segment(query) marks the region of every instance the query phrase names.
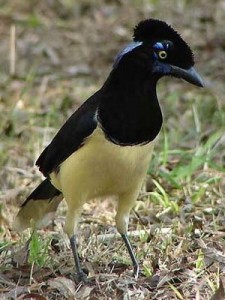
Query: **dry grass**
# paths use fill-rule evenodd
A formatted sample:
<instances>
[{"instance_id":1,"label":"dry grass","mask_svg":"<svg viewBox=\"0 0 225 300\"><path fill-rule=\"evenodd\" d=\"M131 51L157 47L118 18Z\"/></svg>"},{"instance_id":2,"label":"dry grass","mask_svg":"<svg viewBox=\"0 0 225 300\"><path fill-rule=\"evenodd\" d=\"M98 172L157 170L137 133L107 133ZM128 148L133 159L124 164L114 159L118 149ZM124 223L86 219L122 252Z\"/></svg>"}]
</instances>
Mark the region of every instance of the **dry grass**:
<instances>
[{"instance_id":1,"label":"dry grass","mask_svg":"<svg viewBox=\"0 0 225 300\"><path fill-rule=\"evenodd\" d=\"M225 75L223 59L225 28L224 24L225 8L223 1L175 1L75 1L21 1L1 1L0 18L0 31L1 35L0 54L1 71L0 76L0 151L0 209L1 240L0 245L0 299L179 299L224 299L225 269L224 199L225 195L224 167L225 161L224 132L225 118L224 85ZM114 237L114 203L108 199L103 202L94 201L85 205L80 228L80 251L83 263L93 281L91 286L76 285L73 280L73 263L70 249L62 228L66 208L63 204L54 223L44 230L33 236L28 264L24 262L26 253L24 246L30 232L19 235L10 230L10 225L18 209L19 205L40 180L40 175L34 166L35 160L59 127L78 105L101 86L109 71L115 54L130 38L133 26L140 20L149 17L163 18L175 26L190 43L196 54L197 68L209 83L210 88L203 90L170 78L162 80L157 89L164 114L164 127L159 138L146 183L146 188L142 191L130 221L131 239L141 265L141 274L136 282L132 277L129 257L120 238ZM104 241L103 234L107 237Z\"/></svg>"}]
</instances>

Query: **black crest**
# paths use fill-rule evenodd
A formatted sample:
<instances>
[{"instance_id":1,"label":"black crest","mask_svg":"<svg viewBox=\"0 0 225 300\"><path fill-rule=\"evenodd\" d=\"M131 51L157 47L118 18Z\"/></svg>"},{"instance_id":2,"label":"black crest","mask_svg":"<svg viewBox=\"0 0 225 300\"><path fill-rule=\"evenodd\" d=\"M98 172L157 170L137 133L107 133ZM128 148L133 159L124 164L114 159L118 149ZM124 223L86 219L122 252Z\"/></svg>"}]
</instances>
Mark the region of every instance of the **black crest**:
<instances>
[{"instance_id":1,"label":"black crest","mask_svg":"<svg viewBox=\"0 0 225 300\"><path fill-rule=\"evenodd\" d=\"M161 40L167 40L172 41L175 47L174 54L174 58L179 58L179 64L181 67L188 68L194 65L194 57L192 52L190 48L186 42L182 38L178 32L173 29L170 25L163 21L155 19L148 19L140 22L134 29L133 40L138 41L154 43Z\"/></svg>"}]
</instances>

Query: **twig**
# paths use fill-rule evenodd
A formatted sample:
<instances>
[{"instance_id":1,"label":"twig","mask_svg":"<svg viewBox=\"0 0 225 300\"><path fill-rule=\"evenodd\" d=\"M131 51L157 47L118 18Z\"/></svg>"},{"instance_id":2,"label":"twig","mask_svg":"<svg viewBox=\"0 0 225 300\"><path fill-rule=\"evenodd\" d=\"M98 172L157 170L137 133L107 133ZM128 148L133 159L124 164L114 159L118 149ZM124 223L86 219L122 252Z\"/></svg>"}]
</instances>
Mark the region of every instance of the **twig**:
<instances>
[{"instance_id":1,"label":"twig","mask_svg":"<svg viewBox=\"0 0 225 300\"><path fill-rule=\"evenodd\" d=\"M131 237L138 237L147 233L151 234L152 233L160 233L166 235L171 233L171 228L153 228L154 226L150 229L150 232L149 232L145 230L136 230L128 232L128 236ZM111 234L102 234L97 236L97 241L102 242L108 242L116 238L120 238L120 234L118 233L115 233Z\"/></svg>"},{"instance_id":2,"label":"twig","mask_svg":"<svg viewBox=\"0 0 225 300\"><path fill-rule=\"evenodd\" d=\"M15 25L11 25L10 30L10 74L11 76L15 76L15 72L16 68L15 69L16 59L16 27Z\"/></svg>"}]
</instances>

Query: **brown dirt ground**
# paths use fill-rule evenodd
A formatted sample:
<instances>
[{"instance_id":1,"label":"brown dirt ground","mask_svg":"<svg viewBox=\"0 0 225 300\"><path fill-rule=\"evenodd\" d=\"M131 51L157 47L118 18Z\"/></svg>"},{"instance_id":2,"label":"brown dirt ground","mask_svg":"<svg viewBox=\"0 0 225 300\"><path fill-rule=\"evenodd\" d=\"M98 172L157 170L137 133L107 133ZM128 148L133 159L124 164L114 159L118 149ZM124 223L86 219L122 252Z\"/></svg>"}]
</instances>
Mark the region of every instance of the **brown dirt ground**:
<instances>
[{"instance_id":1,"label":"brown dirt ground","mask_svg":"<svg viewBox=\"0 0 225 300\"><path fill-rule=\"evenodd\" d=\"M174 134L171 144L172 149L192 149L207 141L211 134L224 130L224 121L225 41L225 4L223 0L176 1L126 1L82 1L58 0L4 1L0 0L0 66L0 130L1 134L0 147L0 209L1 240L0 245L0 291L1 299L182 299L224 299L225 268L224 213L223 209L225 182L222 170L204 167L195 172L190 181L183 181L184 187L176 188L159 174L166 166L161 166L147 181L147 187L142 192L136 208L138 215L132 214L130 222L130 232L138 231L140 236L131 238L142 266L141 275L137 281L132 278L129 259L120 238L110 238L102 243L99 237L103 233L114 234L114 204L108 199L102 203L94 201L85 205L80 228L80 252L83 264L93 279L93 284L88 286L74 284L73 277L73 263L70 250L62 229L65 205L61 206L55 221L40 233L43 245L47 245L46 262L41 266L24 263L25 243L30 233L19 235L11 231L10 227L19 205L40 180L40 174L34 166L35 160L65 119L90 95L100 87L109 72L116 53L131 39L132 29L138 21L151 17L162 19L173 25L191 45L196 55L197 68L209 84L211 89L197 90L176 80L166 79L158 88L165 119L165 130ZM176 199L179 209L166 210L158 201L150 201L149 192L159 192L151 178L156 179L160 177L159 181L169 198ZM214 162L224 168L225 154L223 134L215 143ZM192 110L187 108L189 104L200 113L200 133L193 133ZM10 41L14 27L16 31L16 57L14 65L9 55L13 47ZM165 169L171 170L179 163L175 153L170 156ZM156 148L155 161L163 146L163 137ZM180 135L175 133L177 128L181 128ZM199 181L200 175L204 177L205 182ZM196 104L194 100L202 102Z\"/></svg>"}]
</instances>

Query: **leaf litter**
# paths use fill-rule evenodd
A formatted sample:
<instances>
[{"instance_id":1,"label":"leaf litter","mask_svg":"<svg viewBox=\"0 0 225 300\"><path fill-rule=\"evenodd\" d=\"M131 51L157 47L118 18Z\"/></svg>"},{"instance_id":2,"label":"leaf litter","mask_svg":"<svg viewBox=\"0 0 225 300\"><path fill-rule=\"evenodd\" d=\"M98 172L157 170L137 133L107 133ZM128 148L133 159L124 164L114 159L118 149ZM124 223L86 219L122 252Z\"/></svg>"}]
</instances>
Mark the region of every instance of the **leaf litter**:
<instances>
[{"instance_id":1,"label":"leaf litter","mask_svg":"<svg viewBox=\"0 0 225 300\"><path fill-rule=\"evenodd\" d=\"M31 1L27 2L11 1L3 3L0 12L1 52L0 97L0 164L0 230L0 299L160 299L204 299L219 300L224 299L225 258L224 247L224 193L225 189L224 170L224 125L224 86L225 74L221 60L224 55L224 47L222 39L225 7L222 0L212 2L200 0L197 5L184 1L169 3L164 1L150 2L104 1L100 4L89 1L77 1L75 6L71 1ZM30 236L29 231L19 235L9 229L20 204L41 179L33 164L39 153L48 143L59 127L75 108L101 85L109 70L116 52L129 41L132 28L139 20L150 16L165 19L174 24L195 49L199 69L212 84L214 89L203 91L192 90L178 82L166 81L159 86L160 99L166 99L162 104L164 111L165 125L154 154L145 189L141 194L130 221L131 240L141 265L141 273L137 282L133 278L129 259L121 240L115 233L114 224L115 207L109 199L102 203L94 201L85 205L80 228L80 252L83 267L90 273L91 285L75 284L72 255L62 231L62 226L66 209L64 203L59 207L60 211L54 222L38 233L41 241L48 241L42 267L37 262L41 259L28 263L29 253L25 245ZM16 51L15 74L10 78L8 58L10 34L10 26L16 24Z\"/></svg>"}]
</instances>

